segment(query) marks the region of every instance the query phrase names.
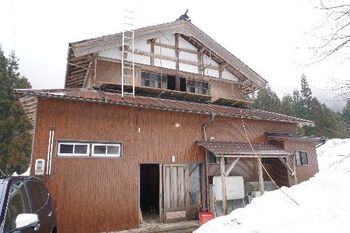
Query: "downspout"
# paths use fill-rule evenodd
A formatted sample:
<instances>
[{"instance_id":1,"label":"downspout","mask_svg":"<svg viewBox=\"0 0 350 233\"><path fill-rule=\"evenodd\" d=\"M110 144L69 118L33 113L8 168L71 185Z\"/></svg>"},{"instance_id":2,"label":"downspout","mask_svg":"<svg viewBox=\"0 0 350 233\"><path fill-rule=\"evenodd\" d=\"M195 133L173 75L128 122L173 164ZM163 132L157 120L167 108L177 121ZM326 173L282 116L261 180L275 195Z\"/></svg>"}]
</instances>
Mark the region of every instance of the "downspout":
<instances>
[{"instance_id":1,"label":"downspout","mask_svg":"<svg viewBox=\"0 0 350 233\"><path fill-rule=\"evenodd\" d=\"M205 204L204 207L206 210L209 206L209 182L208 171L209 167L208 156L207 150L205 148L205 202L202 202ZM214 121L215 115L214 113L211 113L209 120L209 121L203 124L202 123L202 128L203 140L206 141L207 141L207 134L206 130L209 125L210 124Z\"/></svg>"}]
</instances>

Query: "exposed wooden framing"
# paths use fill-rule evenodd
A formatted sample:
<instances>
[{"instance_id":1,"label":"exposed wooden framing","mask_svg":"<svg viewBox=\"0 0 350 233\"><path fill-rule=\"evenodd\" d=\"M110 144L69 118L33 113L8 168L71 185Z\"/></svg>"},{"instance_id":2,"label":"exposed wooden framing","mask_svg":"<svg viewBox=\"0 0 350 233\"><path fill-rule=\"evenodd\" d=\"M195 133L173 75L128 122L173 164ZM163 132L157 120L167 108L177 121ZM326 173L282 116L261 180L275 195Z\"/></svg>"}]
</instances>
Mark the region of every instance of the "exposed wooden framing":
<instances>
[{"instance_id":1,"label":"exposed wooden framing","mask_svg":"<svg viewBox=\"0 0 350 233\"><path fill-rule=\"evenodd\" d=\"M230 173L239 160L241 158L236 158L238 159L234 159L236 160L230 164L230 165L225 172L225 177L227 177Z\"/></svg>"},{"instance_id":2,"label":"exposed wooden framing","mask_svg":"<svg viewBox=\"0 0 350 233\"><path fill-rule=\"evenodd\" d=\"M198 64L200 64L198 67L198 72L199 74L203 74L204 73L202 69L200 68L203 67L203 54L199 52L198 52L197 56L198 62Z\"/></svg>"},{"instance_id":3,"label":"exposed wooden framing","mask_svg":"<svg viewBox=\"0 0 350 233\"><path fill-rule=\"evenodd\" d=\"M220 162L221 175L222 185L222 201L223 215L226 215L227 213L227 202L226 189L226 185L225 168L225 160L224 156L222 156Z\"/></svg>"},{"instance_id":4,"label":"exposed wooden framing","mask_svg":"<svg viewBox=\"0 0 350 233\"><path fill-rule=\"evenodd\" d=\"M139 63L135 63L135 66L140 67L142 70L152 72L160 73L168 75L179 76L192 79L195 80L201 81L205 81L209 82L210 80L217 81L219 79L214 77L210 76L193 73L184 71L179 71L162 67L151 66L149 65ZM109 58L102 57L98 57L98 60L112 62L120 64L120 60ZM234 83L232 84L240 85L240 82L226 79L221 79L218 81L224 82L231 84Z\"/></svg>"},{"instance_id":5,"label":"exposed wooden framing","mask_svg":"<svg viewBox=\"0 0 350 233\"><path fill-rule=\"evenodd\" d=\"M179 70L179 59L180 61L179 54L179 49L178 51L179 45L179 34L175 34L175 49L176 65L176 70Z\"/></svg>"},{"instance_id":6,"label":"exposed wooden framing","mask_svg":"<svg viewBox=\"0 0 350 233\"><path fill-rule=\"evenodd\" d=\"M157 46L170 49L178 50L178 51L194 54L198 54L198 51L190 49L185 48L181 48L179 47L176 49L177 48L173 45L171 45L163 43L157 42L155 40L154 45ZM151 43L151 40L147 40L147 43Z\"/></svg>"},{"instance_id":7,"label":"exposed wooden framing","mask_svg":"<svg viewBox=\"0 0 350 233\"><path fill-rule=\"evenodd\" d=\"M288 170L288 171L290 174L290 175L294 176L295 172L283 158L279 158L279 159L282 163Z\"/></svg>"},{"instance_id":8,"label":"exposed wooden framing","mask_svg":"<svg viewBox=\"0 0 350 233\"><path fill-rule=\"evenodd\" d=\"M84 69L87 67L85 66L84 66L77 64L71 62L71 63L68 64L79 68ZM85 62L84 61L84 63L85 63Z\"/></svg>"},{"instance_id":9,"label":"exposed wooden framing","mask_svg":"<svg viewBox=\"0 0 350 233\"><path fill-rule=\"evenodd\" d=\"M138 55L147 56L151 57L152 56L155 58L159 58L159 59L171 61L175 62L179 61L177 62L181 63L195 66L199 66L202 64L200 64L196 61L192 61L184 59L178 59L173 57L157 54L153 54L149 52L144 51L136 49L135 48L134 53ZM211 69L220 71L220 68L212 65L209 65L205 67ZM130 51L132 50L127 50Z\"/></svg>"},{"instance_id":10,"label":"exposed wooden framing","mask_svg":"<svg viewBox=\"0 0 350 233\"><path fill-rule=\"evenodd\" d=\"M259 190L261 195L265 194L264 193L264 184L263 177L262 162L260 156L258 159L257 157L258 168L259 184Z\"/></svg>"}]
</instances>

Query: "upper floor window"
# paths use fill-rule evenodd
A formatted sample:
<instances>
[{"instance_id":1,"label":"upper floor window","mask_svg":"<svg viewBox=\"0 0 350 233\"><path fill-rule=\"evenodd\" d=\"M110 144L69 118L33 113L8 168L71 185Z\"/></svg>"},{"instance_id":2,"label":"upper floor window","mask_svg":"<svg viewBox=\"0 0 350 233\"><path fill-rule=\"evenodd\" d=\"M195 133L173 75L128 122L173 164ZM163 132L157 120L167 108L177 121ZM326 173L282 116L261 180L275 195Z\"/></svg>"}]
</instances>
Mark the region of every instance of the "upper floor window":
<instances>
[{"instance_id":1,"label":"upper floor window","mask_svg":"<svg viewBox=\"0 0 350 233\"><path fill-rule=\"evenodd\" d=\"M297 166L308 165L308 157L307 152L301 151L297 151L296 154L296 164Z\"/></svg>"},{"instance_id":2,"label":"upper floor window","mask_svg":"<svg viewBox=\"0 0 350 233\"><path fill-rule=\"evenodd\" d=\"M204 82L194 81L189 81L188 79L187 84L187 91L193 93L208 95L209 93L209 87L208 83Z\"/></svg>"},{"instance_id":3,"label":"upper floor window","mask_svg":"<svg viewBox=\"0 0 350 233\"><path fill-rule=\"evenodd\" d=\"M154 73L142 72L141 75L141 82L142 86L158 88L161 88L161 75L159 74Z\"/></svg>"}]
</instances>

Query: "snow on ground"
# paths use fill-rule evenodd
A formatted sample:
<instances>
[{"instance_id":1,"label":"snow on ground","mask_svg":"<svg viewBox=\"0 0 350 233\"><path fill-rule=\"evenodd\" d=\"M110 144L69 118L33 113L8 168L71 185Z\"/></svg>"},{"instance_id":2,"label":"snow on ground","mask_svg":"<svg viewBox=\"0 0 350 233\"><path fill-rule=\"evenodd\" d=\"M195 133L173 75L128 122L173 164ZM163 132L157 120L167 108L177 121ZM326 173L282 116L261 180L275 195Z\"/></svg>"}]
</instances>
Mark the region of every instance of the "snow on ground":
<instances>
[{"instance_id":1,"label":"snow on ground","mask_svg":"<svg viewBox=\"0 0 350 233\"><path fill-rule=\"evenodd\" d=\"M282 190L295 199L300 205L295 204L279 190L267 192L262 196L254 199L251 203L244 208L236 209L229 215L217 218L203 225L195 233L275 233L311 233L315 232L320 233L327 232L346 233L350 232L350 139L334 139L326 141L326 144L317 149L320 172L309 180L290 188L283 187Z\"/></svg>"},{"instance_id":2,"label":"snow on ground","mask_svg":"<svg viewBox=\"0 0 350 233\"><path fill-rule=\"evenodd\" d=\"M19 175L16 171L11 175L14 176L29 176L30 174L30 167L28 167L28 168L24 173L20 174Z\"/></svg>"}]
</instances>

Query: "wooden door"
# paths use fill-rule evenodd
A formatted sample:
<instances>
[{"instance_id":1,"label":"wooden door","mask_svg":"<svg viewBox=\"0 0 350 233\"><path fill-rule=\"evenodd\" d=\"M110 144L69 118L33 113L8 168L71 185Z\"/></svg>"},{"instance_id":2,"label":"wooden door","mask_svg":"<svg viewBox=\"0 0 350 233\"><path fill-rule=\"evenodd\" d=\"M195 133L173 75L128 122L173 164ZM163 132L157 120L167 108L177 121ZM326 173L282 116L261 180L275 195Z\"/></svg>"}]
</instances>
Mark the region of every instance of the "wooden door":
<instances>
[{"instance_id":1,"label":"wooden door","mask_svg":"<svg viewBox=\"0 0 350 233\"><path fill-rule=\"evenodd\" d=\"M164 221L166 222L177 221L186 219L186 212L188 196L188 169L187 165L183 164L167 164L163 166L163 179L164 209Z\"/></svg>"}]
</instances>

